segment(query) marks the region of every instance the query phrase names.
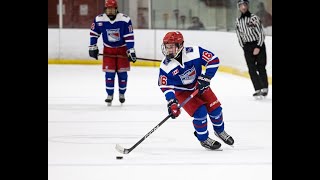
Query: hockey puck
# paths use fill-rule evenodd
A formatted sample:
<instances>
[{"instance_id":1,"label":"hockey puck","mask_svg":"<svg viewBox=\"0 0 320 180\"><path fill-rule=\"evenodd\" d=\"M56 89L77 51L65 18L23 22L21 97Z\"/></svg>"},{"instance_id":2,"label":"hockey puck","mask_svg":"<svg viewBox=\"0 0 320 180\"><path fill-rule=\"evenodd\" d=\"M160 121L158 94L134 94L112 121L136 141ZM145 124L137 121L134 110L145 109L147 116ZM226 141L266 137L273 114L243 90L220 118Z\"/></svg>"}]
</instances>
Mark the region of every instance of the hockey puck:
<instances>
[{"instance_id":1,"label":"hockey puck","mask_svg":"<svg viewBox=\"0 0 320 180\"><path fill-rule=\"evenodd\" d=\"M116 156L116 159L121 160L119 159L123 159L123 156Z\"/></svg>"}]
</instances>

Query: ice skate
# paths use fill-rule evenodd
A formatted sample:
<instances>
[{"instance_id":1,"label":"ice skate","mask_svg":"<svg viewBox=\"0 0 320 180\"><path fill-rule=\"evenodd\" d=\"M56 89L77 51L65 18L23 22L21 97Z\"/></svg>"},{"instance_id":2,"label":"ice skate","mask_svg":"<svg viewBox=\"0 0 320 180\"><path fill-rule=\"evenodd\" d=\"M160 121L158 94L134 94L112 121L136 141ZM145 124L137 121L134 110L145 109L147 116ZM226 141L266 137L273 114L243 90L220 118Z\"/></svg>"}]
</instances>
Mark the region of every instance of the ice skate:
<instances>
[{"instance_id":1,"label":"ice skate","mask_svg":"<svg viewBox=\"0 0 320 180\"><path fill-rule=\"evenodd\" d=\"M264 88L262 89L261 90L261 94L264 98L265 97L268 95L268 88Z\"/></svg>"},{"instance_id":2,"label":"ice skate","mask_svg":"<svg viewBox=\"0 0 320 180\"><path fill-rule=\"evenodd\" d=\"M125 98L124 94L119 94L119 100L121 104L125 102Z\"/></svg>"},{"instance_id":3,"label":"ice skate","mask_svg":"<svg viewBox=\"0 0 320 180\"><path fill-rule=\"evenodd\" d=\"M220 138L223 142L233 147L234 141L234 139L224 131L222 131L222 132L218 134L217 132L214 132L216 136Z\"/></svg>"},{"instance_id":4,"label":"ice skate","mask_svg":"<svg viewBox=\"0 0 320 180\"><path fill-rule=\"evenodd\" d=\"M109 95L108 95L106 100L105 98L105 101L109 107L110 106L112 105L113 95Z\"/></svg>"},{"instance_id":5,"label":"ice skate","mask_svg":"<svg viewBox=\"0 0 320 180\"><path fill-rule=\"evenodd\" d=\"M215 150L222 151L222 149L218 149L221 147L221 143L219 143L219 142L212 139L208 137L207 140L203 141L200 141L200 144L205 148L211 150ZM194 131L194 134L197 138L197 134L196 131Z\"/></svg>"},{"instance_id":6,"label":"ice skate","mask_svg":"<svg viewBox=\"0 0 320 180\"><path fill-rule=\"evenodd\" d=\"M260 100L264 98L263 94L262 96L262 91L260 90L256 90L254 94L253 95L253 96L256 100Z\"/></svg>"}]
</instances>

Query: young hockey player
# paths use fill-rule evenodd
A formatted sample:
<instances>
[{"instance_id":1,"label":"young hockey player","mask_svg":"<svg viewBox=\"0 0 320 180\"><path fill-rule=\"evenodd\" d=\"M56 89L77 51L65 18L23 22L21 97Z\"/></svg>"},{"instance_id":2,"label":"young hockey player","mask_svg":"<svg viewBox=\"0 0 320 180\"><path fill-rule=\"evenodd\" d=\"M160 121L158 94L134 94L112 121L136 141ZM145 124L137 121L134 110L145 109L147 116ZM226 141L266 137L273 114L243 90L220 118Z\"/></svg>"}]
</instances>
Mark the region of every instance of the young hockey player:
<instances>
[{"instance_id":1,"label":"young hockey player","mask_svg":"<svg viewBox=\"0 0 320 180\"><path fill-rule=\"evenodd\" d=\"M199 93L183 106L184 110L193 118L194 133L202 146L212 150L219 149L221 145L218 141L214 140L209 137L209 132L207 128L207 115L212 123L215 135L221 139L225 143L229 145L234 145L234 139L225 131L221 104L210 87L210 81L214 76L219 66L219 58L214 53L199 46L188 46L184 47L184 39L182 33L178 32L169 32L163 37L162 51L165 56L160 66L159 79L159 85L168 103L167 105L169 114L171 113L173 119L180 115L180 109L178 108L178 104L184 101L194 90L199 89ZM207 69L202 74L202 65Z\"/></svg>"}]
</instances>

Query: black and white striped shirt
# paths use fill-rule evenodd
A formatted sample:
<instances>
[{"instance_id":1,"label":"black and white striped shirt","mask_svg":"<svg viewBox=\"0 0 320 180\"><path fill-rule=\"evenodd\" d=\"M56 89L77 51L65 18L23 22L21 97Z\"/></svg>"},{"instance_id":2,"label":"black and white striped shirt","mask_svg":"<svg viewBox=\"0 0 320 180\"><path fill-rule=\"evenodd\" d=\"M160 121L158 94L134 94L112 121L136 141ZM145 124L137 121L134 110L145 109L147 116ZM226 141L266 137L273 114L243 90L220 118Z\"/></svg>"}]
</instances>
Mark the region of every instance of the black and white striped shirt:
<instances>
[{"instance_id":1,"label":"black and white striped shirt","mask_svg":"<svg viewBox=\"0 0 320 180\"><path fill-rule=\"evenodd\" d=\"M236 31L241 48L242 47L244 47L244 44L248 42L258 41L257 42L257 46L262 46L264 42L265 36L261 23L260 18L257 16L253 14L248 12L248 13L242 15L236 19Z\"/></svg>"}]
</instances>

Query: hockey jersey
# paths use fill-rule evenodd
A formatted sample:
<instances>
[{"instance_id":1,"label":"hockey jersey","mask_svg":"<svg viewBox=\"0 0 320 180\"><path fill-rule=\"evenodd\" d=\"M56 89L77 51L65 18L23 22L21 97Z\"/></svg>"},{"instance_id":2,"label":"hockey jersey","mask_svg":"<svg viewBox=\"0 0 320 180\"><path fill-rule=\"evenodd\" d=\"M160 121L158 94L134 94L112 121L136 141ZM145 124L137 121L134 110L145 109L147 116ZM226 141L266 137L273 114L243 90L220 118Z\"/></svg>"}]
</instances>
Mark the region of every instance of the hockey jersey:
<instances>
[{"instance_id":1,"label":"hockey jersey","mask_svg":"<svg viewBox=\"0 0 320 180\"><path fill-rule=\"evenodd\" d=\"M182 66L178 61L174 59L163 59L160 65L159 80L158 84L160 88L165 95L167 102L171 99L175 98L175 91L192 91L196 89L196 84L198 76L202 74L202 66L204 66L205 70L204 74L210 77L210 79L214 76L219 66L220 59L213 53L209 51L198 46L192 46L190 47L185 47L182 51Z\"/></svg>"},{"instance_id":2,"label":"hockey jersey","mask_svg":"<svg viewBox=\"0 0 320 180\"><path fill-rule=\"evenodd\" d=\"M132 23L130 17L124 14L120 13L118 13L116 17L112 22L109 18L105 13L104 13L95 17L94 21L91 26L90 37L90 45L96 45L99 37L102 33L102 37L104 46L109 47L118 47L125 46L129 49L134 47L134 37Z\"/></svg>"}]
</instances>

